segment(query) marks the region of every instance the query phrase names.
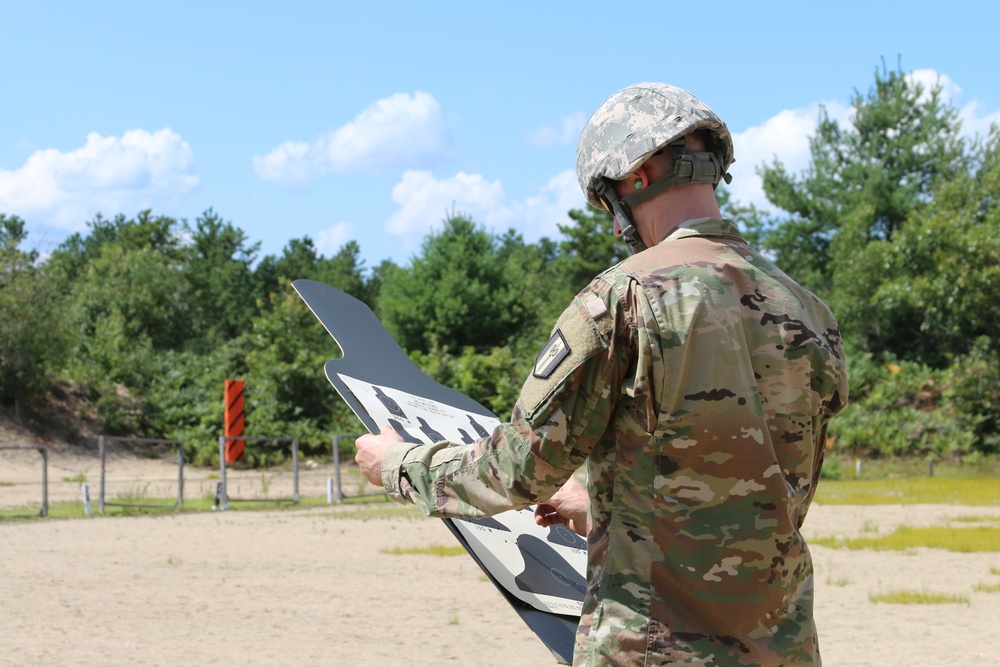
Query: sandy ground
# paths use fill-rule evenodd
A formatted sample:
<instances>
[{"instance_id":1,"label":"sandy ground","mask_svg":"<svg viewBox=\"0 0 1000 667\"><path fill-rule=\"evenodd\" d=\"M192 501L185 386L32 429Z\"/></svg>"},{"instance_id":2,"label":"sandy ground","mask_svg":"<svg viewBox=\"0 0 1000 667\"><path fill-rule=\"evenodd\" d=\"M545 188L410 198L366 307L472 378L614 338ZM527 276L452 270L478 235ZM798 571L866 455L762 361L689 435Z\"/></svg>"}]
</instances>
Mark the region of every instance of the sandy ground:
<instances>
[{"instance_id":1,"label":"sandy ground","mask_svg":"<svg viewBox=\"0 0 1000 667\"><path fill-rule=\"evenodd\" d=\"M401 516L393 504L365 505L387 516L362 518L354 507L335 506L289 511L249 512L234 505L231 511L132 517L112 516L72 520L0 521L0 666L231 665L253 666L314 665L407 665L548 666L556 663L467 556L393 555L392 549L457 544L444 524L409 513ZM1000 593L975 592L976 584L1000 584L1000 553L959 554L925 548L906 553L837 550L814 546L817 581L816 613L827 667L901 664L924 665L1000 665ZM901 525L940 525L967 516L1000 528L1000 507L921 506L814 507L806 524L807 536L855 536L889 532ZM176 464L114 456L106 468L109 499L121 494L151 498L176 496ZM0 508L22 505L40 495L40 457L33 451L0 451ZM101 474L96 456L52 454L49 461L50 501L80 498L80 480L86 477L95 497ZM248 497L290 493L290 474L233 473L230 489ZM892 605L871 603L869 594L902 589L964 595L969 604ZM214 493L217 471L185 469L185 497L202 497ZM325 498L329 468L303 469L302 495ZM345 491L352 495L364 489L353 475L345 477Z\"/></svg>"}]
</instances>

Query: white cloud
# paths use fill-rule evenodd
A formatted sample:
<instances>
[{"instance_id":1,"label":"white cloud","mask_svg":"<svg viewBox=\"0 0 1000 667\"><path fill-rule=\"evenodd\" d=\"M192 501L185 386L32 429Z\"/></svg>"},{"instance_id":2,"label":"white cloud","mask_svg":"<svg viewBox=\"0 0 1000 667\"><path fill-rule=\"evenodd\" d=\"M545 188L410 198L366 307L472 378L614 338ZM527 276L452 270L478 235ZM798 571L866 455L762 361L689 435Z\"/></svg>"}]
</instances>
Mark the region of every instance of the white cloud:
<instances>
[{"instance_id":1,"label":"white cloud","mask_svg":"<svg viewBox=\"0 0 1000 667\"><path fill-rule=\"evenodd\" d=\"M959 118L962 123L962 134L968 137L978 136L984 138L988 135L993 125L1000 125L1000 111L986 112L980 102L973 100L959 108Z\"/></svg>"},{"instance_id":2,"label":"white cloud","mask_svg":"<svg viewBox=\"0 0 1000 667\"><path fill-rule=\"evenodd\" d=\"M910 72L906 77L907 81L911 86L917 84L923 88L920 102L929 99L931 89L939 84L941 88L942 100L945 104L954 104L957 98L961 97L962 89L951 78L932 69L921 69Z\"/></svg>"},{"instance_id":3,"label":"white cloud","mask_svg":"<svg viewBox=\"0 0 1000 667\"><path fill-rule=\"evenodd\" d=\"M804 108L782 111L760 124L733 134L736 160L730 170L734 181L728 186L734 200L744 204L754 204L765 211L772 208L764 195L761 178L756 171L761 164L770 164L776 159L782 162L789 173L797 174L807 168L810 162L809 139L815 132L823 107L832 119L843 125L848 122L852 111L850 107L835 101L816 103Z\"/></svg>"},{"instance_id":4,"label":"white cloud","mask_svg":"<svg viewBox=\"0 0 1000 667\"><path fill-rule=\"evenodd\" d=\"M442 180L437 179L428 171L406 171L401 181L393 188L392 198L399 208L386 222L385 229L390 235L400 238L405 249L415 249L420 239L433 229L438 228L449 212L453 211L470 215L474 221L495 232L501 233L510 228L518 230L530 243L543 236L554 236L558 233L557 224L568 222L567 212L573 208L583 208L586 203L580 190L573 170L566 170L553 177L534 195L519 201L510 199L499 180L489 181L481 175L460 173Z\"/></svg>"},{"instance_id":5,"label":"white cloud","mask_svg":"<svg viewBox=\"0 0 1000 667\"><path fill-rule=\"evenodd\" d=\"M317 152L312 150L307 143L286 141L263 157L253 156L253 162L254 170L260 178L267 181L287 183L302 183L308 181L312 175L322 170L323 166Z\"/></svg>"},{"instance_id":6,"label":"white cloud","mask_svg":"<svg viewBox=\"0 0 1000 667\"><path fill-rule=\"evenodd\" d=\"M585 209L587 204L580 189L574 170L570 169L559 173L548 181L535 196L528 197L523 201L513 201L486 214L484 220L487 226L498 231L513 228L524 234L525 238L532 241L544 236L554 237L559 234L557 225L571 222L567 215L569 209Z\"/></svg>"},{"instance_id":7,"label":"white cloud","mask_svg":"<svg viewBox=\"0 0 1000 667\"><path fill-rule=\"evenodd\" d=\"M500 181L488 182L482 175L460 172L450 178L438 180L428 171L407 171L392 191L392 200L400 207L385 224L386 230L391 234L399 236L423 235L438 225L451 209L469 214L480 223L484 214L505 204L506 196Z\"/></svg>"},{"instance_id":8,"label":"white cloud","mask_svg":"<svg viewBox=\"0 0 1000 667\"><path fill-rule=\"evenodd\" d=\"M320 135L311 142L285 141L265 156L252 156L254 170L261 179L291 185L304 183L326 172L366 171L375 172L391 167L412 168L427 166L437 161L447 149L447 139L440 106L433 96L420 90L411 95L398 93L376 101L343 126Z\"/></svg>"},{"instance_id":9,"label":"white cloud","mask_svg":"<svg viewBox=\"0 0 1000 667\"><path fill-rule=\"evenodd\" d=\"M331 256L337 253L345 243L352 239L353 226L348 222L340 222L326 229L317 232L315 241L316 249L322 254L326 256Z\"/></svg>"},{"instance_id":10,"label":"white cloud","mask_svg":"<svg viewBox=\"0 0 1000 667\"><path fill-rule=\"evenodd\" d=\"M199 178L193 173L194 153L185 141L168 127L151 133L140 129L127 131L120 138L89 133L84 146L68 152L51 149L40 150L31 155L22 167L12 171L0 170L0 209L66 230L78 230L97 212L113 215L120 213L130 214L145 208L168 209L174 207L182 196L199 186Z\"/></svg>"},{"instance_id":11,"label":"white cloud","mask_svg":"<svg viewBox=\"0 0 1000 667\"><path fill-rule=\"evenodd\" d=\"M962 135L971 138L977 135L981 137L988 135L992 124L1000 124L1000 111L986 112L979 100L971 100L962 104L963 89L948 76L931 69L923 69L911 72L908 76L908 80L912 83L919 83L923 88L923 98L926 99L931 89L936 85L941 85L942 101L955 107L958 111L958 117L962 124Z\"/></svg>"},{"instance_id":12,"label":"white cloud","mask_svg":"<svg viewBox=\"0 0 1000 667\"><path fill-rule=\"evenodd\" d=\"M753 204L764 210L774 209L764 197L761 178L755 172L762 163L771 164L776 158L784 164L789 173L799 174L810 165L809 139L814 133L820 117L820 107L824 107L830 117L843 127L850 123L853 109L850 105L835 101L827 101L799 109L785 110L757 125L733 135L737 161L730 170L734 178L729 188L734 200L744 204ZM1000 111L986 112L979 101L974 100L961 104L962 89L949 77L934 70L925 69L912 71L908 76L910 82L921 83L926 93L935 85L941 85L943 102L955 106L962 122L962 134L968 137L986 135L992 123L1000 124Z\"/></svg>"},{"instance_id":13,"label":"white cloud","mask_svg":"<svg viewBox=\"0 0 1000 667\"><path fill-rule=\"evenodd\" d=\"M529 144L544 147L559 145L575 145L588 117L582 112L578 112L569 116L561 117L558 128L546 125L540 127L529 133L527 140Z\"/></svg>"}]
</instances>

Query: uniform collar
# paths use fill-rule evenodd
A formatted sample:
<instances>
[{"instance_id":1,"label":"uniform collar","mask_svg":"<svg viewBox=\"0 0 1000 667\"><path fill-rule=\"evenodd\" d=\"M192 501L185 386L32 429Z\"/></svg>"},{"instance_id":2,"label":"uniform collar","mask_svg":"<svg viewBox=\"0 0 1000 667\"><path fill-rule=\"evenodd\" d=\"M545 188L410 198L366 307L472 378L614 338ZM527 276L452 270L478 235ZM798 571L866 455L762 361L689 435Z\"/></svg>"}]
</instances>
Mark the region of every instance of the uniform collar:
<instances>
[{"instance_id":1,"label":"uniform collar","mask_svg":"<svg viewBox=\"0 0 1000 667\"><path fill-rule=\"evenodd\" d=\"M746 243L745 239L734 222L728 219L714 218L697 218L683 222L676 227L663 239L662 243L693 236L726 238Z\"/></svg>"}]
</instances>

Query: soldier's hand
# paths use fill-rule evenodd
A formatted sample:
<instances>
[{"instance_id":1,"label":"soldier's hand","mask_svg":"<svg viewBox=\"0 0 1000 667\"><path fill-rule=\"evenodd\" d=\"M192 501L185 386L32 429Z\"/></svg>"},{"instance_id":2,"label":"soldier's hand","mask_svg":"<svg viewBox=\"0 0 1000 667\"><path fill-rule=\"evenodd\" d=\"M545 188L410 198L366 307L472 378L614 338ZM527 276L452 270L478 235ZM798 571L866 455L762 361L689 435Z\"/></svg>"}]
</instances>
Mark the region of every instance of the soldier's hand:
<instances>
[{"instance_id":1,"label":"soldier's hand","mask_svg":"<svg viewBox=\"0 0 1000 667\"><path fill-rule=\"evenodd\" d=\"M574 532L582 536L587 536L587 515L590 499L586 488L575 479L571 477L547 502L538 504L535 510L535 521L538 526L547 527L553 525L564 525Z\"/></svg>"},{"instance_id":2,"label":"soldier's hand","mask_svg":"<svg viewBox=\"0 0 1000 667\"><path fill-rule=\"evenodd\" d=\"M378 435L370 434L358 438L356 442L357 453L355 459L365 477L373 484L382 487L381 467L383 458L387 449L394 443L403 441L403 438L390 426L384 425Z\"/></svg>"}]
</instances>

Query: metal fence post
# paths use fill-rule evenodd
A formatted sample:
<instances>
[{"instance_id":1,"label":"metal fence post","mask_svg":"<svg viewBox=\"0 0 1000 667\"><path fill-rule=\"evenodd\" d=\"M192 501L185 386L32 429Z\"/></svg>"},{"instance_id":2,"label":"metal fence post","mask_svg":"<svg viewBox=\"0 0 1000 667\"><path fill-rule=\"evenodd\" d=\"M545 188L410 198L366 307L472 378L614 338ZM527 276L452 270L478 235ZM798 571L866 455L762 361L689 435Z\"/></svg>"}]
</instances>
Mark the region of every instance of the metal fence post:
<instances>
[{"instance_id":1,"label":"metal fence post","mask_svg":"<svg viewBox=\"0 0 1000 667\"><path fill-rule=\"evenodd\" d=\"M106 441L104 435L99 435L100 470L99 501L99 511L101 515L105 515L105 471L106 449Z\"/></svg>"},{"instance_id":2,"label":"metal fence post","mask_svg":"<svg viewBox=\"0 0 1000 667\"><path fill-rule=\"evenodd\" d=\"M48 451L47 447L40 445L0 445L0 450L34 450L39 452L42 457L42 498L41 509L38 516L43 517L48 517ZM30 518L35 515L0 515L0 520L7 518Z\"/></svg>"},{"instance_id":3,"label":"metal fence post","mask_svg":"<svg viewBox=\"0 0 1000 667\"><path fill-rule=\"evenodd\" d=\"M292 443L293 473L293 499L296 504L300 502L299 481L299 442L298 438L293 438Z\"/></svg>"},{"instance_id":4,"label":"metal fence post","mask_svg":"<svg viewBox=\"0 0 1000 667\"><path fill-rule=\"evenodd\" d=\"M183 441L167 439L133 437L121 436L108 436L103 434L99 436L100 470L101 477L99 487L99 511L103 516L106 512L106 506L139 507L153 509L170 509L182 507L183 502L184 468ZM111 442L125 442L172 446L177 447L177 478L178 482L177 499L173 506L136 502L107 501L106 497L107 493L106 476L106 462L108 446Z\"/></svg>"},{"instance_id":5,"label":"metal fence post","mask_svg":"<svg viewBox=\"0 0 1000 667\"><path fill-rule=\"evenodd\" d=\"M340 462L339 443L343 436L341 435L337 435L333 437L332 449L334 468L335 492L337 500L337 504L342 504L344 499L341 483Z\"/></svg>"},{"instance_id":6,"label":"metal fence post","mask_svg":"<svg viewBox=\"0 0 1000 667\"><path fill-rule=\"evenodd\" d=\"M183 445L178 447L178 506L183 507L184 491L184 485L183 470L185 463L184 450L183 452Z\"/></svg>"},{"instance_id":7,"label":"metal fence post","mask_svg":"<svg viewBox=\"0 0 1000 667\"><path fill-rule=\"evenodd\" d=\"M48 455L47 448L43 447L39 447L39 450L42 456L43 461L42 484L42 504L41 517L48 517Z\"/></svg>"},{"instance_id":8,"label":"metal fence post","mask_svg":"<svg viewBox=\"0 0 1000 667\"><path fill-rule=\"evenodd\" d=\"M226 481L226 472L225 449L226 436L219 436L219 442L220 470L220 479L221 489L219 506L221 510L228 510L228 497Z\"/></svg>"}]
</instances>

